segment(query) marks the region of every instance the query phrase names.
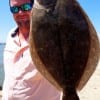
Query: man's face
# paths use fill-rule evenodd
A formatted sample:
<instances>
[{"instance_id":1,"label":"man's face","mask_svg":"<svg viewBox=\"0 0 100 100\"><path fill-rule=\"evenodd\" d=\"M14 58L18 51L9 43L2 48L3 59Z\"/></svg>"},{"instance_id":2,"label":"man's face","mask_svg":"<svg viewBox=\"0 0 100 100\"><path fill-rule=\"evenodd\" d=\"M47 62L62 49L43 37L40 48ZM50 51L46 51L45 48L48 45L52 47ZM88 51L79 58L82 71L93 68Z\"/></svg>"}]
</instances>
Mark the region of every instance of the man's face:
<instances>
[{"instance_id":1,"label":"man's face","mask_svg":"<svg viewBox=\"0 0 100 100\"><path fill-rule=\"evenodd\" d=\"M30 23L30 18L31 10L26 11L22 11L20 7L22 7L20 6L27 3L31 3L30 0L10 0L10 5L11 7L18 6L19 7L19 11L17 13L13 13L13 16L15 20L19 27L29 27Z\"/></svg>"}]
</instances>

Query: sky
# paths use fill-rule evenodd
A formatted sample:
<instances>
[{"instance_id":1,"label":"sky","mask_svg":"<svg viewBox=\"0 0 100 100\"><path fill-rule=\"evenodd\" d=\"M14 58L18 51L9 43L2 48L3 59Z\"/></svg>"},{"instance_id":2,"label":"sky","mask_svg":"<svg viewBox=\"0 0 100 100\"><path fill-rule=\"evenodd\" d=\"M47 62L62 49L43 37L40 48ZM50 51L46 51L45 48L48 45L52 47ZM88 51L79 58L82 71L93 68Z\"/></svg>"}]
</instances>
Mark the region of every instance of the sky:
<instances>
[{"instance_id":1,"label":"sky","mask_svg":"<svg viewBox=\"0 0 100 100\"><path fill-rule=\"evenodd\" d=\"M15 27L16 24L14 20L13 21L13 17L9 9L9 0L1 0L0 7L1 12L0 13L0 23L1 21L0 28L0 43L3 42L3 43L6 42L7 35L8 33L11 29L11 28ZM100 35L100 0L78 0L78 1L83 9L84 9L85 12L88 16L92 23L98 35Z\"/></svg>"}]
</instances>

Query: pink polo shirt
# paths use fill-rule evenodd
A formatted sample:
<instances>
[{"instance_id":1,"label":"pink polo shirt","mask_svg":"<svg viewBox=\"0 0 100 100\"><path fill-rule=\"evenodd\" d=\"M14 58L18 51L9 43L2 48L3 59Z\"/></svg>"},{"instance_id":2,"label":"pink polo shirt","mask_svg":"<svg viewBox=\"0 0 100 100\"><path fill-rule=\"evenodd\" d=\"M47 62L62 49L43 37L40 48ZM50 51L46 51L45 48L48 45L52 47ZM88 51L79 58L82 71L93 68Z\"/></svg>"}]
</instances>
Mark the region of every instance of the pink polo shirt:
<instances>
[{"instance_id":1,"label":"pink polo shirt","mask_svg":"<svg viewBox=\"0 0 100 100\"><path fill-rule=\"evenodd\" d=\"M22 44L22 46L20 46L19 38L17 34L15 37L11 37L11 35L13 31L11 31L8 36L5 49L4 52L4 64L5 74L5 78L3 86L3 100L60 100L60 95L61 93L45 79L44 78L37 70L34 64L31 59L29 49L28 43L27 41Z\"/></svg>"}]
</instances>

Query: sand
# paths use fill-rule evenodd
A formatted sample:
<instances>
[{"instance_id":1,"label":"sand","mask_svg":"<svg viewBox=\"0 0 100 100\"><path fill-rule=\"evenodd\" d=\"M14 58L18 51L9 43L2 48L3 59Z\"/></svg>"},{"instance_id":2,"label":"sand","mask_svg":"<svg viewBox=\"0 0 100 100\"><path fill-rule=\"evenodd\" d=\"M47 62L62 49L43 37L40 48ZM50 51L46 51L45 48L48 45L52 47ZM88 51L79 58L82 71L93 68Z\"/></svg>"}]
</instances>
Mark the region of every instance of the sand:
<instances>
[{"instance_id":1,"label":"sand","mask_svg":"<svg viewBox=\"0 0 100 100\"><path fill-rule=\"evenodd\" d=\"M78 92L80 99L81 100L100 100L100 61L99 61L98 65L95 71L85 86L82 90L83 91Z\"/></svg>"}]
</instances>

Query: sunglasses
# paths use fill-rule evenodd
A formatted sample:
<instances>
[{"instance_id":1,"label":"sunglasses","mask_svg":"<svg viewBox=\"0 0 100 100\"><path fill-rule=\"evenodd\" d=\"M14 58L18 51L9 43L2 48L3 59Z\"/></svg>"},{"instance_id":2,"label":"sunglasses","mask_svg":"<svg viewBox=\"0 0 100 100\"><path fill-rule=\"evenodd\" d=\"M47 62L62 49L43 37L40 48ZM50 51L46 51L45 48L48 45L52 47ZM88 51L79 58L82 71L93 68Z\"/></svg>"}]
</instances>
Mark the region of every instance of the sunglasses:
<instances>
[{"instance_id":1,"label":"sunglasses","mask_svg":"<svg viewBox=\"0 0 100 100\"><path fill-rule=\"evenodd\" d=\"M25 4L18 6L14 6L10 7L10 11L14 14L19 12L19 10L24 11L30 11L32 8L32 3L25 3Z\"/></svg>"}]
</instances>

